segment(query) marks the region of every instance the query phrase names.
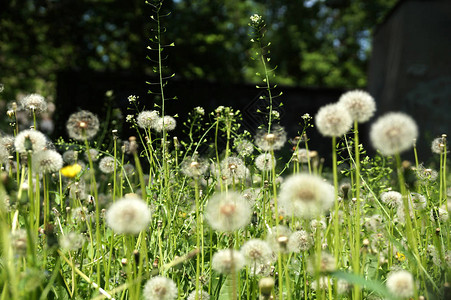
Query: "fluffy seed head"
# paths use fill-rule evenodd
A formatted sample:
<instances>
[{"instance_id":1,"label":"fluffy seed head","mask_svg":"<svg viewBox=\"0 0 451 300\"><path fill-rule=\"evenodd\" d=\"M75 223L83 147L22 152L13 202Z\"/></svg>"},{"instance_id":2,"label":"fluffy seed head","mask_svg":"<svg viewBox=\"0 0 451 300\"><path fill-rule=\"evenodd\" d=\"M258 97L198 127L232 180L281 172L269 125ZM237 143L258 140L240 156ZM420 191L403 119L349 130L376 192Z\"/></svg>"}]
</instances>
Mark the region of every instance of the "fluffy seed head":
<instances>
[{"instance_id":1,"label":"fluffy seed head","mask_svg":"<svg viewBox=\"0 0 451 300\"><path fill-rule=\"evenodd\" d=\"M241 253L245 256L246 262L248 266L252 267L256 265L265 264L271 260L272 254L272 250L269 244L265 241L257 239L251 239L244 244L241 249Z\"/></svg>"},{"instance_id":2,"label":"fluffy seed head","mask_svg":"<svg viewBox=\"0 0 451 300\"><path fill-rule=\"evenodd\" d=\"M143 111L137 115L137 122L138 126L144 129L155 128L156 123L159 118L159 114L158 111L152 110L154 111Z\"/></svg>"},{"instance_id":3,"label":"fluffy seed head","mask_svg":"<svg viewBox=\"0 0 451 300\"><path fill-rule=\"evenodd\" d=\"M289 240L291 235L291 231L288 227L281 225L276 226L278 227L273 227L268 233L266 239L269 245L270 245L274 252L279 253L289 253L290 249L288 247Z\"/></svg>"},{"instance_id":4,"label":"fluffy seed head","mask_svg":"<svg viewBox=\"0 0 451 300\"><path fill-rule=\"evenodd\" d=\"M349 112L353 120L358 122L363 123L369 120L373 116L376 109L376 105L373 97L368 93L364 91L360 90L355 90L344 93L341 97L338 102L344 106Z\"/></svg>"},{"instance_id":5,"label":"fluffy seed head","mask_svg":"<svg viewBox=\"0 0 451 300\"><path fill-rule=\"evenodd\" d=\"M246 226L250 221L252 212L248 203L239 193L229 191L229 193L217 194L209 200L205 212L205 216L207 221L213 229L223 232L226 231L234 231Z\"/></svg>"},{"instance_id":6,"label":"fluffy seed head","mask_svg":"<svg viewBox=\"0 0 451 300\"><path fill-rule=\"evenodd\" d=\"M209 300L210 299L210 295L205 291L201 290L203 291L198 292L198 298L196 299L196 290L193 290L188 296L187 300Z\"/></svg>"},{"instance_id":7,"label":"fluffy seed head","mask_svg":"<svg viewBox=\"0 0 451 300\"><path fill-rule=\"evenodd\" d=\"M137 234L146 229L150 221L151 215L151 211L147 204L142 200L137 198L132 197L130 198L124 198L117 201L109 207L106 213L106 223L114 232L121 234Z\"/></svg>"},{"instance_id":8,"label":"fluffy seed head","mask_svg":"<svg viewBox=\"0 0 451 300\"><path fill-rule=\"evenodd\" d=\"M34 154L32 159L33 167L34 172L38 173L53 173L58 171L62 168L63 164L63 159L61 155L57 152L53 150L44 150L38 152Z\"/></svg>"},{"instance_id":9,"label":"fluffy seed head","mask_svg":"<svg viewBox=\"0 0 451 300\"><path fill-rule=\"evenodd\" d=\"M372 126L370 132L370 138L373 146L386 156L402 152L412 147L414 142L418 135L418 129L414 120L409 116L403 113L397 112L392 112L386 114L378 119Z\"/></svg>"},{"instance_id":10,"label":"fluffy seed head","mask_svg":"<svg viewBox=\"0 0 451 300\"><path fill-rule=\"evenodd\" d=\"M0 163L3 164L7 162L9 158L9 152L8 150L4 145L0 144Z\"/></svg>"},{"instance_id":11,"label":"fluffy seed head","mask_svg":"<svg viewBox=\"0 0 451 300\"><path fill-rule=\"evenodd\" d=\"M287 247L288 246L290 252L293 252L298 253L302 251L306 251L309 250L312 244L312 239L309 234L305 231L303 230L299 230L301 231L296 231L291 234L289 240Z\"/></svg>"},{"instance_id":12,"label":"fluffy seed head","mask_svg":"<svg viewBox=\"0 0 451 300\"><path fill-rule=\"evenodd\" d=\"M334 202L334 194L333 187L319 177L307 174L298 174L291 176L285 180L281 187L280 194L280 205L288 211L292 212L294 215L303 218L309 218L317 216L331 207Z\"/></svg>"},{"instance_id":13,"label":"fluffy seed head","mask_svg":"<svg viewBox=\"0 0 451 300\"><path fill-rule=\"evenodd\" d=\"M91 160L94 162L98 160L99 152L98 150L92 148L90 149L84 153L85 160L88 161L89 161L89 156L91 156Z\"/></svg>"},{"instance_id":14,"label":"fluffy seed head","mask_svg":"<svg viewBox=\"0 0 451 300\"><path fill-rule=\"evenodd\" d=\"M158 118L156 121L154 128L157 132L162 132L164 128L167 131L171 131L175 129L176 125L176 121L173 117L169 116L163 116L165 117Z\"/></svg>"},{"instance_id":15,"label":"fluffy seed head","mask_svg":"<svg viewBox=\"0 0 451 300\"><path fill-rule=\"evenodd\" d=\"M336 103L326 105L320 108L315 118L315 122L317 127L319 131L323 136L332 137L338 137L343 135L347 133L350 129L352 125L352 119L350 114L348 110L342 105Z\"/></svg>"},{"instance_id":16,"label":"fluffy seed head","mask_svg":"<svg viewBox=\"0 0 451 300\"><path fill-rule=\"evenodd\" d=\"M414 294L414 280L412 274L404 270L393 272L387 277L386 285L388 289L393 295L397 297L404 298L412 297Z\"/></svg>"},{"instance_id":17,"label":"fluffy seed head","mask_svg":"<svg viewBox=\"0 0 451 300\"><path fill-rule=\"evenodd\" d=\"M24 130L19 133L16 137L14 144L17 152L21 153L25 153L29 151L33 152L37 152L43 150L46 146L46 138L44 134L38 131L34 130Z\"/></svg>"},{"instance_id":18,"label":"fluffy seed head","mask_svg":"<svg viewBox=\"0 0 451 300\"><path fill-rule=\"evenodd\" d=\"M272 126L270 133L266 130L260 130L257 134L255 141L256 146L260 148L261 150L265 151L278 150L282 148L285 143L287 138L286 136L286 132L283 127L279 126Z\"/></svg>"},{"instance_id":19,"label":"fluffy seed head","mask_svg":"<svg viewBox=\"0 0 451 300\"><path fill-rule=\"evenodd\" d=\"M254 148L253 144L249 141L245 139L238 139L240 140L236 140L234 143L236 150L240 156L244 156L242 157L248 156L253 153L254 149Z\"/></svg>"},{"instance_id":20,"label":"fluffy seed head","mask_svg":"<svg viewBox=\"0 0 451 300\"><path fill-rule=\"evenodd\" d=\"M20 102L20 104L22 108L30 111L31 112L35 112L37 113L45 111L47 108L47 104L43 96L42 96L38 94L30 94L23 98Z\"/></svg>"},{"instance_id":21,"label":"fluffy seed head","mask_svg":"<svg viewBox=\"0 0 451 300\"><path fill-rule=\"evenodd\" d=\"M389 191L381 194L381 198L382 202L386 204L390 207L399 207L401 204L402 206L402 196L399 192L393 191Z\"/></svg>"},{"instance_id":22,"label":"fluffy seed head","mask_svg":"<svg viewBox=\"0 0 451 300\"><path fill-rule=\"evenodd\" d=\"M69 233L60 238L59 243L61 247L62 248L66 250L74 251L79 249L83 247L85 240L84 236L75 232L69 232Z\"/></svg>"},{"instance_id":23,"label":"fluffy seed head","mask_svg":"<svg viewBox=\"0 0 451 300\"><path fill-rule=\"evenodd\" d=\"M70 137L76 140L82 141L85 139L90 139L96 135L99 129L99 125L100 125L98 117L92 113L85 110L83 110L72 114L69 118L66 124L66 128L68 133Z\"/></svg>"},{"instance_id":24,"label":"fluffy seed head","mask_svg":"<svg viewBox=\"0 0 451 300\"><path fill-rule=\"evenodd\" d=\"M274 157L272 157L270 153L263 153L261 154L255 158L255 161L254 161L257 168L261 171L268 171L272 169L273 165L275 166L276 165L276 161Z\"/></svg>"},{"instance_id":25,"label":"fluffy seed head","mask_svg":"<svg viewBox=\"0 0 451 300\"><path fill-rule=\"evenodd\" d=\"M245 179L248 173L248 170L243 160L235 156L231 156L224 159L221 163L221 174L223 177L223 179L227 180L227 182L232 181L232 178L236 180Z\"/></svg>"},{"instance_id":26,"label":"fluffy seed head","mask_svg":"<svg viewBox=\"0 0 451 300\"><path fill-rule=\"evenodd\" d=\"M115 159L112 157L109 156L102 158L99 163L99 168L103 173L108 174L114 172L115 164ZM117 161L116 163L116 169L117 167Z\"/></svg>"},{"instance_id":27,"label":"fluffy seed head","mask_svg":"<svg viewBox=\"0 0 451 300\"><path fill-rule=\"evenodd\" d=\"M212 268L219 273L224 274L229 274L233 272L237 272L245 266L245 259L241 252L234 250L229 249L225 249L217 252L213 255L212 262Z\"/></svg>"},{"instance_id":28,"label":"fluffy seed head","mask_svg":"<svg viewBox=\"0 0 451 300\"><path fill-rule=\"evenodd\" d=\"M181 164L181 167L182 173L189 177L196 178L205 174L209 167L209 166L205 160L197 157L191 157L193 158L188 158L184 160Z\"/></svg>"},{"instance_id":29,"label":"fluffy seed head","mask_svg":"<svg viewBox=\"0 0 451 300\"><path fill-rule=\"evenodd\" d=\"M445 150L446 147L446 149L448 148L446 144L446 138L439 137L434 139L431 144L431 151L434 153L439 154L443 154Z\"/></svg>"},{"instance_id":30,"label":"fluffy seed head","mask_svg":"<svg viewBox=\"0 0 451 300\"><path fill-rule=\"evenodd\" d=\"M157 276L152 278L147 281L144 287L143 293L145 300L173 300L177 298L178 294L177 286L173 280L165 277Z\"/></svg>"}]
</instances>

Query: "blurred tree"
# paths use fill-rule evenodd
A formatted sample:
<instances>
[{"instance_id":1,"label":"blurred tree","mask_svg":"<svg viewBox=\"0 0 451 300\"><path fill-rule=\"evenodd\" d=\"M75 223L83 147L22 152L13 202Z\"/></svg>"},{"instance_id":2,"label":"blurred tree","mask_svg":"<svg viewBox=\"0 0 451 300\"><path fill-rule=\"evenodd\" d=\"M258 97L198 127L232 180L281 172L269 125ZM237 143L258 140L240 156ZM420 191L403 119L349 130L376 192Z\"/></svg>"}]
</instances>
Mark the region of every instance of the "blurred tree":
<instances>
[{"instance_id":1,"label":"blurred tree","mask_svg":"<svg viewBox=\"0 0 451 300\"><path fill-rule=\"evenodd\" d=\"M203 0L165 0L163 10L172 14L161 21L167 29L162 38L169 43L175 42L176 47L170 47L167 64L171 71L184 78L198 78L217 81L254 82L259 79L254 75L259 66L250 60L251 53L248 31L249 16L255 13L262 15L267 25L267 40L272 42L271 51L271 64L278 65L276 81L283 84L334 87L363 87L366 83L366 68L370 47L371 31L397 0L298 0L294 1L274 0L231 0L225 1ZM39 92L48 97L54 96L57 71L67 69L109 71L116 70L129 70L135 72L148 72L152 66L144 60L152 23L149 18L152 10L141 0L115 1L109 0L11 0L0 2L0 81L5 87L2 98L7 100L14 99L19 92Z\"/></svg>"}]
</instances>

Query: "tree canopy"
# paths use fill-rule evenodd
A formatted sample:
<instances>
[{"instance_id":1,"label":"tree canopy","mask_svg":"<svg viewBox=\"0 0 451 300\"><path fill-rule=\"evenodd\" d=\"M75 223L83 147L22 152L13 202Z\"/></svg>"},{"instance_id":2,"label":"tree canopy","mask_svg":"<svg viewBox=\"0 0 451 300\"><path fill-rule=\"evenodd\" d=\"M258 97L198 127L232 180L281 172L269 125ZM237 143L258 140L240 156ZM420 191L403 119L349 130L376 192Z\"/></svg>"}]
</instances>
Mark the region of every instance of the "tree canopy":
<instances>
[{"instance_id":1,"label":"tree canopy","mask_svg":"<svg viewBox=\"0 0 451 300\"><path fill-rule=\"evenodd\" d=\"M231 0L225 1L203 0L165 0L161 12L170 14L162 19L164 42L176 44L167 52L169 56L166 63L171 72L182 78L237 82L255 82L259 66L251 60L252 50L249 38L249 17L255 13L261 15L267 24L266 40L271 43L271 65L276 68L276 82L280 84L326 87L364 87L366 83L366 68L369 57L372 29L394 5L397 0L298 0L294 1L272 0ZM0 2L0 81L5 87L3 98L7 100L14 99L19 92L27 93L38 92L48 97L54 96L57 72L65 69L106 71L123 70L146 73L152 71L152 65L146 62L148 39L152 35L151 8L142 0L117 1L107 0L13 0Z\"/></svg>"}]
</instances>

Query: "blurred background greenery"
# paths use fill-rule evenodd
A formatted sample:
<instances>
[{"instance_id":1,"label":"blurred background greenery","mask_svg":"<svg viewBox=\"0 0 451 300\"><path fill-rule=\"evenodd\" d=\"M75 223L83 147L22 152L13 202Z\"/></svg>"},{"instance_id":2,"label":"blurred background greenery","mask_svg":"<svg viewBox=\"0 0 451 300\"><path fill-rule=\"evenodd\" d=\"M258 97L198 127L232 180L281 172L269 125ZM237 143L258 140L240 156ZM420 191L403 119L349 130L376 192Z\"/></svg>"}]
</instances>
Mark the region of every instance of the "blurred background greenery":
<instances>
[{"instance_id":1,"label":"blurred background greenery","mask_svg":"<svg viewBox=\"0 0 451 300\"><path fill-rule=\"evenodd\" d=\"M168 52L169 58L166 62L170 72L174 72L178 78L207 80L215 82L254 83L260 80L255 75L259 67L257 63L251 60L251 44L249 40L249 16L255 13L262 15L267 25L266 41L271 41L271 65L277 66L275 83L291 86L362 88L366 86L366 73L371 47L371 32L395 4L397 0L264 0L256 1L231 0L223 1L201 0L165 0L162 12L172 14L161 21L167 30L162 37L167 44L174 42L176 47L171 47ZM12 0L0 2L0 82L5 86L1 99L8 101L16 100L23 93L39 92L50 100L55 97L58 72L65 70L110 72L124 70L147 74L152 73L152 65L146 60L148 39L152 34L151 8L141 0L116 1L110 0Z\"/></svg>"}]
</instances>

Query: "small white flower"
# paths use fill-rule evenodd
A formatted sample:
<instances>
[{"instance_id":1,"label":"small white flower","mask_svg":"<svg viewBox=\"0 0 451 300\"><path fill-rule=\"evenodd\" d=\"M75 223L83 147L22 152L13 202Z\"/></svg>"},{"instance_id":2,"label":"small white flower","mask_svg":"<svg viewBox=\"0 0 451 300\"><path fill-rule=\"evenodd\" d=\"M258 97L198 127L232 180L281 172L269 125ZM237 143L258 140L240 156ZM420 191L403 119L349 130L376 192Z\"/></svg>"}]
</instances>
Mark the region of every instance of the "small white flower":
<instances>
[{"instance_id":1,"label":"small white flower","mask_svg":"<svg viewBox=\"0 0 451 300\"><path fill-rule=\"evenodd\" d=\"M194 108L194 112L199 115L203 116L205 113L205 111L203 107L198 106Z\"/></svg>"},{"instance_id":2,"label":"small white flower","mask_svg":"<svg viewBox=\"0 0 451 300\"><path fill-rule=\"evenodd\" d=\"M136 101L139 97L139 96L134 95L130 95L128 98L129 103L132 103Z\"/></svg>"},{"instance_id":3,"label":"small white flower","mask_svg":"<svg viewBox=\"0 0 451 300\"><path fill-rule=\"evenodd\" d=\"M258 23L262 20L262 16L258 15L259 14L255 14L251 16L250 19L252 23Z\"/></svg>"}]
</instances>

